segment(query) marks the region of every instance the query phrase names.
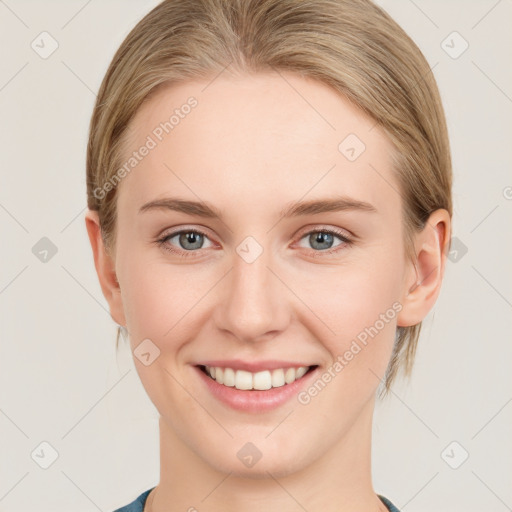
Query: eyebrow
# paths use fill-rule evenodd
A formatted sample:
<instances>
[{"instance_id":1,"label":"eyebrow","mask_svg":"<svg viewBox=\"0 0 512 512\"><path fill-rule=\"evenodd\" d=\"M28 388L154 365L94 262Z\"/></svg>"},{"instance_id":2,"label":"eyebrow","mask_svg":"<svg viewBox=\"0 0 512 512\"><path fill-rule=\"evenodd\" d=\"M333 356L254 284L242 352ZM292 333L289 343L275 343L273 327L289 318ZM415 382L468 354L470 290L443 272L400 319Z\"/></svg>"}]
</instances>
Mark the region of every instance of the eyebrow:
<instances>
[{"instance_id":1,"label":"eyebrow","mask_svg":"<svg viewBox=\"0 0 512 512\"><path fill-rule=\"evenodd\" d=\"M288 218L296 216L311 215L330 212L347 211L353 210L377 213L377 209L372 204L344 196L336 198L294 202L289 204L283 209L279 213L280 218ZM165 198L151 201L145 204L139 209L139 214L151 210L170 210L206 218L218 219L222 219L222 212L209 203L186 200L175 198Z\"/></svg>"}]
</instances>

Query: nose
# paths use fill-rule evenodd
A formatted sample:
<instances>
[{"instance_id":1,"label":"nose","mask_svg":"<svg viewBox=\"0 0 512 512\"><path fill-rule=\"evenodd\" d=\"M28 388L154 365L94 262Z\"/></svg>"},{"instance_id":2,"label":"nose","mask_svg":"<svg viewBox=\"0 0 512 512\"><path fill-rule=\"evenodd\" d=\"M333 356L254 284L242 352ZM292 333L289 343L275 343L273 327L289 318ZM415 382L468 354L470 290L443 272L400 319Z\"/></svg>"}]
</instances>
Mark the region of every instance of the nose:
<instances>
[{"instance_id":1,"label":"nose","mask_svg":"<svg viewBox=\"0 0 512 512\"><path fill-rule=\"evenodd\" d=\"M233 256L233 268L223 281L223 292L217 308L215 317L217 327L221 330L230 333L242 342L256 342L270 339L276 336L286 328L290 319L290 303L286 298L286 288L276 276L268 267L272 267L272 256L270 251L264 250L262 254L254 261L250 263L246 261L235 252Z\"/></svg>"}]
</instances>

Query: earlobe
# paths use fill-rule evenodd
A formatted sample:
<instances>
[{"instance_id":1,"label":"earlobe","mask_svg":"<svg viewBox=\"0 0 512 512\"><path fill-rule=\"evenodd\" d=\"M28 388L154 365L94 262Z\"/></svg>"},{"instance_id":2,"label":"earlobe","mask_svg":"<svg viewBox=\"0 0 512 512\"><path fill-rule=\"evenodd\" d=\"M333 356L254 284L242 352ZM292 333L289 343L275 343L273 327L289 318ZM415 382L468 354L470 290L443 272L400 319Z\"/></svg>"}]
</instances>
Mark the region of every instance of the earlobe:
<instances>
[{"instance_id":1,"label":"earlobe","mask_svg":"<svg viewBox=\"0 0 512 512\"><path fill-rule=\"evenodd\" d=\"M416 235L415 240L416 262L410 262L407 276L405 283L402 299L403 308L397 318L397 325L404 327L418 324L425 318L434 305L440 292L445 269L447 253L451 232L451 225L449 212L443 209L439 209L431 214L423 230Z\"/></svg>"},{"instance_id":2,"label":"earlobe","mask_svg":"<svg viewBox=\"0 0 512 512\"><path fill-rule=\"evenodd\" d=\"M93 254L95 266L98 277L103 294L109 304L111 317L118 324L124 326L126 325L120 287L115 270L115 262L104 246L99 220L98 211L88 210L85 216L86 227Z\"/></svg>"}]
</instances>

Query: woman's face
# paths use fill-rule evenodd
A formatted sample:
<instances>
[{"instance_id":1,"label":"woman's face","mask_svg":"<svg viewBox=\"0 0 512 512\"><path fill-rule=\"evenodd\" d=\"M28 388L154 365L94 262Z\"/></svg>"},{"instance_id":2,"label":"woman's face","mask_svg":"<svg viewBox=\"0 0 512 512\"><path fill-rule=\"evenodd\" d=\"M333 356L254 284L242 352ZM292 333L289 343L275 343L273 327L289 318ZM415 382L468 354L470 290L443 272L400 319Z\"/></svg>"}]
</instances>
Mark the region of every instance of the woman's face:
<instances>
[{"instance_id":1,"label":"woman's face","mask_svg":"<svg viewBox=\"0 0 512 512\"><path fill-rule=\"evenodd\" d=\"M149 396L161 415L161 427L169 445L182 448L217 470L242 474L284 475L301 469L344 443L367 443L375 392L387 367L400 318L401 302L415 281L404 253L400 194L391 168L390 143L375 123L325 85L292 74L267 74L230 78L221 75L210 82L187 82L161 90L142 106L132 123L125 153L128 172L119 185L115 269L120 286L118 322L128 328L138 374ZM294 383L281 385L290 368L314 367ZM217 367L216 374L225 386L202 372L205 365ZM255 385L259 387L277 386L267 390L236 389Z\"/></svg>"}]
</instances>

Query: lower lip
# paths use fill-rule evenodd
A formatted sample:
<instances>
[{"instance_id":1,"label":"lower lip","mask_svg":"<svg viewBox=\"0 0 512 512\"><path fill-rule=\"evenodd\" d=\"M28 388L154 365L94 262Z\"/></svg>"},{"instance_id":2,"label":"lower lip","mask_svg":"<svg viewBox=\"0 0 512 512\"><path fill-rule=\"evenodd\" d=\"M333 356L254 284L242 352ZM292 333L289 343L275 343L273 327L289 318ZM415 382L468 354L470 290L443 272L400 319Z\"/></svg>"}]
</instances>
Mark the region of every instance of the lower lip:
<instances>
[{"instance_id":1,"label":"lower lip","mask_svg":"<svg viewBox=\"0 0 512 512\"><path fill-rule=\"evenodd\" d=\"M290 384L267 390L239 390L234 387L224 386L205 374L197 365L195 369L211 393L222 402L232 408L246 412L260 412L275 409L284 404L299 392L318 371L318 366L304 375L304 376Z\"/></svg>"}]
</instances>

